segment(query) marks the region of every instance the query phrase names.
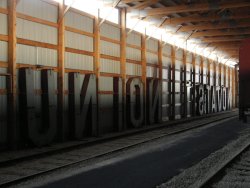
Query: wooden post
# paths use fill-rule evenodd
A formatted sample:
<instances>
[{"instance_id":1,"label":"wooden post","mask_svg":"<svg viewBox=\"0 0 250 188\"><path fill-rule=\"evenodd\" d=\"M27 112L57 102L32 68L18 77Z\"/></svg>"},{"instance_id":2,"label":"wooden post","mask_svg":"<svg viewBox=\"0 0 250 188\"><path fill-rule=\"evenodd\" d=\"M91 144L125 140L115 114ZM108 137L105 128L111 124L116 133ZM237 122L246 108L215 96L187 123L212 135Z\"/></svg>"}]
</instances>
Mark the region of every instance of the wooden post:
<instances>
[{"instance_id":1,"label":"wooden post","mask_svg":"<svg viewBox=\"0 0 250 188\"><path fill-rule=\"evenodd\" d=\"M175 120L175 52L176 48L172 46L171 47L171 62L172 78L171 80L172 84L171 99L171 117L172 115L171 119L174 120Z\"/></svg>"},{"instance_id":2,"label":"wooden post","mask_svg":"<svg viewBox=\"0 0 250 188\"><path fill-rule=\"evenodd\" d=\"M231 82L232 84L232 107L235 108L235 72L233 67L231 70L232 78Z\"/></svg>"},{"instance_id":3,"label":"wooden post","mask_svg":"<svg viewBox=\"0 0 250 188\"><path fill-rule=\"evenodd\" d=\"M234 70L235 78L235 107L238 108L239 107L238 100L239 92L239 88L238 85L239 87L238 83L239 85L238 78L239 80L238 75L238 65L235 65L235 72Z\"/></svg>"},{"instance_id":4,"label":"wooden post","mask_svg":"<svg viewBox=\"0 0 250 188\"><path fill-rule=\"evenodd\" d=\"M144 107L144 117L146 114L146 102L145 104L146 100L146 62L147 64L146 59L146 30L145 28L145 33L141 35L141 56L142 72L142 80L144 88L143 87L143 91ZM146 119L144 122L145 125L146 121Z\"/></svg>"},{"instance_id":5,"label":"wooden post","mask_svg":"<svg viewBox=\"0 0 250 188\"><path fill-rule=\"evenodd\" d=\"M100 70L100 24L99 26L100 18L100 11L98 8L98 15L99 16L95 17L94 24L94 72L96 76L96 82L97 100L97 107L99 108L100 99L99 96L99 88ZM96 135L94 136L99 136L100 133L99 128L99 110L98 108L97 120L97 124Z\"/></svg>"},{"instance_id":6,"label":"wooden post","mask_svg":"<svg viewBox=\"0 0 250 188\"><path fill-rule=\"evenodd\" d=\"M125 119L126 121L126 9L124 8L125 9L121 9L120 14L120 24L121 28L120 41L120 52L121 56L120 65L120 72L122 80L122 94L123 112L123 121L126 126Z\"/></svg>"},{"instance_id":7,"label":"wooden post","mask_svg":"<svg viewBox=\"0 0 250 188\"><path fill-rule=\"evenodd\" d=\"M196 69L195 56L193 52L192 54L192 63L193 69L192 73L193 71L192 77L193 75L192 84L192 97L193 95L192 100L193 98L192 103L192 115L195 116L196 114L196 93L195 89L196 83Z\"/></svg>"},{"instance_id":8,"label":"wooden post","mask_svg":"<svg viewBox=\"0 0 250 188\"><path fill-rule=\"evenodd\" d=\"M8 67L8 72L10 75L10 82L11 84L7 86L8 88L8 125L7 130L9 147L13 149L17 147L18 134L17 133L16 108L17 81L16 72L16 46L17 42L16 33L16 18L17 20L16 13L16 0L8 0L8 36Z\"/></svg>"},{"instance_id":9,"label":"wooden post","mask_svg":"<svg viewBox=\"0 0 250 188\"><path fill-rule=\"evenodd\" d=\"M183 65L184 67L183 72L184 76L183 74L182 86L184 87L180 87L185 90L183 91L182 92L183 98L183 102L182 100L183 104L182 103L183 107L183 118L186 118L187 116L187 80L186 76L187 68L186 66L187 60L186 50L183 49Z\"/></svg>"},{"instance_id":10,"label":"wooden post","mask_svg":"<svg viewBox=\"0 0 250 188\"><path fill-rule=\"evenodd\" d=\"M60 141L64 141L65 139L65 129L64 124L65 126L64 115L65 110L64 107L64 84L65 64L65 44L64 40L65 34L64 13L65 6L63 0L59 3L59 7L58 30L58 80L57 78L58 84L58 138Z\"/></svg>"},{"instance_id":11,"label":"wooden post","mask_svg":"<svg viewBox=\"0 0 250 188\"><path fill-rule=\"evenodd\" d=\"M162 65L163 61L163 51L162 40L158 40L158 55L159 71L159 75L160 87L160 91L161 95L160 95L162 98L162 91L163 83L162 85L163 75L163 69ZM162 119L161 120L162 122Z\"/></svg>"},{"instance_id":12,"label":"wooden post","mask_svg":"<svg viewBox=\"0 0 250 188\"><path fill-rule=\"evenodd\" d=\"M210 87L210 84L211 80L210 82L211 76L211 71L210 73L211 66L211 62L208 58L207 65L207 81L208 79L207 83Z\"/></svg>"}]
</instances>

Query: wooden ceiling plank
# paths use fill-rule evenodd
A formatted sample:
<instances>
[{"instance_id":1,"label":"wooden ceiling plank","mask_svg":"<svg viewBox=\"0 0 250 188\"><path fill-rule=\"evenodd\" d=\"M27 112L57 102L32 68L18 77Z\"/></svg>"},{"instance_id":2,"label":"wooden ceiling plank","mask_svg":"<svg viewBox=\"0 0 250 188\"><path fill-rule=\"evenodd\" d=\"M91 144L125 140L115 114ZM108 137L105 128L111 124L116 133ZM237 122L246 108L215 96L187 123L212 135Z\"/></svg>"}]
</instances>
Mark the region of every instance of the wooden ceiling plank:
<instances>
[{"instance_id":1,"label":"wooden ceiling plank","mask_svg":"<svg viewBox=\"0 0 250 188\"><path fill-rule=\"evenodd\" d=\"M198 32L194 33L191 37L196 38L207 36L226 36L231 35L229 36L234 35L240 36L243 35L250 35L250 31L249 30L247 31L229 31L225 32L221 31L217 30L219 31L208 31Z\"/></svg>"},{"instance_id":2,"label":"wooden ceiling plank","mask_svg":"<svg viewBox=\"0 0 250 188\"><path fill-rule=\"evenodd\" d=\"M179 5L161 8L155 8L147 10L145 10L145 12L148 16L161 15L165 15L177 13L193 12L202 11L218 10L222 9L239 8L244 7L248 7L250 6L250 2L240 2L232 1L230 2L224 2L216 3L216 6L210 6L213 4L209 3L200 3L188 5Z\"/></svg>"},{"instance_id":3,"label":"wooden ceiling plank","mask_svg":"<svg viewBox=\"0 0 250 188\"><path fill-rule=\"evenodd\" d=\"M250 27L250 22L246 23L247 22L238 22L235 24L226 23L222 23L216 24L217 25L211 23L195 25L182 26L180 29L181 32L187 32L195 30L209 30L224 29L237 28Z\"/></svg>"},{"instance_id":4,"label":"wooden ceiling plank","mask_svg":"<svg viewBox=\"0 0 250 188\"><path fill-rule=\"evenodd\" d=\"M135 9L141 10L147 7L151 7L150 6L155 4L159 2L159 0L148 0L141 3L138 3L138 4L127 9L127 11L129 11Z\"/></svg>"},{"instance_id":5,"label":"wooden ceiling plank","mask_svg":"<svg viewBox=\"0 0 250 188\"><path fill-rule=\"evenodd\" d=\"M219 37L213 38L215 37L211 37L209 38L205 38L201 40L204 42L215 43L230 42L235 42L243 40L245 38L239 37Z\"/></svg>"}]
</instances>

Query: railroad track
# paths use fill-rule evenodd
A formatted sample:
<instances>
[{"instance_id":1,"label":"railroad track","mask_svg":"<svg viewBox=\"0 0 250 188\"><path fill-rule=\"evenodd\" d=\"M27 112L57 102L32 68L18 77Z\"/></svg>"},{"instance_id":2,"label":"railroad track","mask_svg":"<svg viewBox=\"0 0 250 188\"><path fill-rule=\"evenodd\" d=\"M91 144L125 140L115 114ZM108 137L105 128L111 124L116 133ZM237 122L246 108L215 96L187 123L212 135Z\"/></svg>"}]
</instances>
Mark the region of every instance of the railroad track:
<instances>
[{"instance_id":1,"label":"railroad track","mask_svg":"<svg viewBox=\"0 0 250 188\"><path fill-rule=\"evenodd\" d=\"M227 161L227 163L213 174L210 178L205 181L201 187L207 187L222 188L229 187L246 188L250 187L250 142L248 146L247 144L242 150L238 152Z\"/></svg>"},{"instance_id":2,"label":"railroad track","mask_svg":"<svg viewBox=\"0 0 250 188\"><path fill-rule=\"evenodd\" d=\"M235 112L226 113L211 117L186 123L181 124L177 126L159 127L158 129L146 131L138 134L127 136L123 136L106 141L96 144L88 146L82 147L72 147L72 149L67 148L64 152L61 148L60 151L45 155L43 154L32 157L22 158L22 160L12 160L1 163L0 170L0 187L6 187L10 186L15 185L22 182L57 170L72 166L94 159L98 158L133 147L148 142L170 135L177 134L186 131L198 128L199 127L222 120L235 117L238 115L236 110Z\"/></svg>"}]
</instances>

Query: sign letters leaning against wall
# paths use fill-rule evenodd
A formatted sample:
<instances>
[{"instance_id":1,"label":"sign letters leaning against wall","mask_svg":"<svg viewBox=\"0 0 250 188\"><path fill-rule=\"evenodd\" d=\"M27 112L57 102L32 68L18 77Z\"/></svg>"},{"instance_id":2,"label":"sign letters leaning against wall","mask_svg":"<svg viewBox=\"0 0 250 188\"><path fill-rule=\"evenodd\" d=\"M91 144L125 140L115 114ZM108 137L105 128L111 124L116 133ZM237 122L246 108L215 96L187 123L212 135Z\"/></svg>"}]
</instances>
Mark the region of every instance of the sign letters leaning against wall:
<instances>
[{"instance_id":1,"label":"sign letters leaning against wall","mask_svg":"<svg viewBox=\"0 0 250 188\"><path fill-rule=\"evenodd\" d=\"M32 144L38 146L47 145L57 140L58 126L57 114L58 112L57 105L57 77L56 72L49 70L45 70L39 71L27 68L20 68L18 76L18 114L19 140L23 145ZM114 77L112 82L113 86L113 100L109 101L110 111L112 118L114 128L109 131L120 131L131 128L135 128L151 124L162 122L163 116L163 106L164 97L168 98L171 92L166 95L162 95L162 82L157 78L147 78L145 85L140 78L129 78L126 83L126 96L122 97L122 80L118 77ZM103 115L100 111L100 97L96 85L96 78L94 74L81 75L78 73L69 73L66 80L67 84L65 95L64 110L64 134L67 139L81 139L102 134L103 122L100 120ZM198 85L193 86L185 85L186 92L182 91L181 93L187 93L188 105L183 105L180 107L194 110L185 110L192 115L200 115L222 111L229 110L231 107L230 101L231 97L231 91L226 87L220 86ZM171 114L169 110L164 110L164 116ZM2 138L1 143L7 143L7 138ZM0 123L6 127L0 130L6 130L8 125ZM169 104L166 105L171 106L171 101L167 100ZM146 85L146 93L143 92ZM0 110L7 112L7 109ZM194 108L189 107L193 104Z\"/></svg>"}]
</instances>

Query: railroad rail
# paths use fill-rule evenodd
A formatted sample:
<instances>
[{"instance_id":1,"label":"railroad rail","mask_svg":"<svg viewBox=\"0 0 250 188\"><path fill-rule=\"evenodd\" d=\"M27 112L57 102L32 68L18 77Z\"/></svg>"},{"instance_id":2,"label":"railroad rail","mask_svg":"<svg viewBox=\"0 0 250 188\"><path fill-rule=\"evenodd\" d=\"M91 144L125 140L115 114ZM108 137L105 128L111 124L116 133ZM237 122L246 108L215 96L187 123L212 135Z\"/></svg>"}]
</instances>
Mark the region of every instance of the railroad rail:
<instances>
[{"instance_id":1,"label":"railroad rail","mask_svg":"<svg viewBox=\"0 0 250 188\"><path fill-rule=\"evenodd\" d=\"M159 126L158 128L152 129L143 130L135 134L125 135L121 135L116 137L99 143L87 145L81 147L77 146L68 147L51 153L40 153L39 155L35 155L26 157L22 157L21 161L17 158L18 159L12 159L0 162L0 187L6 187L11 186L36 177L61 169L82 163L89 160L94 159L101 157L130 148L134 147L138 145L168 136L176 134L197 128L211 123L238 116L237 111L233 111L235 112L222 113L219 115L214 116L210 116L210 118L198 119L193 121L185 122L176 126Z\"/></svg>"}]
</instances>

